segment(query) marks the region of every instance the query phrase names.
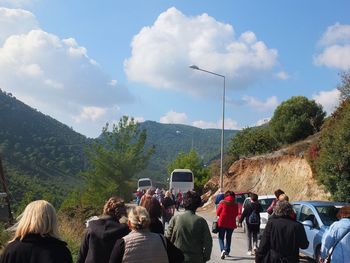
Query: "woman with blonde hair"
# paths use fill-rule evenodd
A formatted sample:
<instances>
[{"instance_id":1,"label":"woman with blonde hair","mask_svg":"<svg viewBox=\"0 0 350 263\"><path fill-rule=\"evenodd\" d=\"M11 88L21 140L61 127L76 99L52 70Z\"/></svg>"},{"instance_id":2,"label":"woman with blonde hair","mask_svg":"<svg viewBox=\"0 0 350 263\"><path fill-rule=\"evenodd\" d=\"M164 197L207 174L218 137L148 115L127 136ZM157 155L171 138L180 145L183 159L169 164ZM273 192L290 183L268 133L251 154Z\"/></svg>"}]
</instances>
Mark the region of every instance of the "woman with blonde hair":
<instances>
[{"instance_id":1,"label":"woman with blonde hair","mask_svg":"<svg viewBox=\"0 0 350 263\"><path fill-rule=\"evenodd\" d=\"M66 243L59 238L56 212L53 206L48 202L44 200L38 200L28 204L23 213L20 215L18 223L12 228L15 232L13 239L8 244L0 260L1 263L26 263L30 262L41 263L72 263L72 257Z\"/></svg>"},{"instance_id":2,"label":"woman with blonde hair","mask_svg":"<svg viewBox=\"0 0 350 263\"><path fill-rule=\"evenodd\" d=\"M128 216L128 224L131 231L128 235L118 240L117 241L112 251L109 263L126 263L131 262L154 263L168 263L183 262L183 256L181 252L162 235L160 234L150 232L149 228L150 220L149 214L145 208L137 205L136 207L132 208Z\"/></svg>"}]
</instances>

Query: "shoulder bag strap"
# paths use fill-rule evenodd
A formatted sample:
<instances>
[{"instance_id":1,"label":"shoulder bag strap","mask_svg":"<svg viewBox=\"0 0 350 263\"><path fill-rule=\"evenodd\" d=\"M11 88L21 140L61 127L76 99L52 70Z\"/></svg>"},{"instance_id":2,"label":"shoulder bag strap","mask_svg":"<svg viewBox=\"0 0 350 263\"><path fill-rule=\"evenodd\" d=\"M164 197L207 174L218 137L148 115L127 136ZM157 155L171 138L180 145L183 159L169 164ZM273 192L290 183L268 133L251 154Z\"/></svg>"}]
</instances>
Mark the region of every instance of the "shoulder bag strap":
<instances>
[{"instance_id":1,"label":"shoulder bag strap","mask_svg":"<svg viewBox=\"0 0 350 263\"><path fill-rule=\"evenodd\" d=\"M334 245L333 245L329 251L328 256L327 254L327 258L330 258L332 255L335 249L335 248L342 239L350 232L350 227L341 238L336 241Z\"/></svg>"}]
</instances>

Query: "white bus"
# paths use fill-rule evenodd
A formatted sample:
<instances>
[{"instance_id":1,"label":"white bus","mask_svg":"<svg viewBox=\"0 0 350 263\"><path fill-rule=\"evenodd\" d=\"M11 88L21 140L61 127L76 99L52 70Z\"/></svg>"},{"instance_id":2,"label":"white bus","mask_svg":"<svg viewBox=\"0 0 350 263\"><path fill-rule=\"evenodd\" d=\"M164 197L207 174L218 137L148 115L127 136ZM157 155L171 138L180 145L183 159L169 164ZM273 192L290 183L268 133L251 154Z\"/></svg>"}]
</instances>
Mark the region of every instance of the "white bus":
<instances>
[{"instance_id":1,"label":"white bus","mask_svg":"<svg viewBox=\"0 0 350 263\"><path fill-rule=\"evenodd\" d=\"M170 189L174 189L173 190L175 194L179 192L180 190L183 194L190 190L194 190L194 177L192 171L188 169L176 169L171 173L170 180Z\"/></svg>"},{"instance_id":2,"label":"white bus","mask_svg":"<svg viewBox=\"0 0 350 263\"><path fill-rule=\"evenodd\" d=\"M138 189L143 190L153 189L154 187L151 179L149 178L140 178L138 181Z\"/></svg>"}]
</instances>

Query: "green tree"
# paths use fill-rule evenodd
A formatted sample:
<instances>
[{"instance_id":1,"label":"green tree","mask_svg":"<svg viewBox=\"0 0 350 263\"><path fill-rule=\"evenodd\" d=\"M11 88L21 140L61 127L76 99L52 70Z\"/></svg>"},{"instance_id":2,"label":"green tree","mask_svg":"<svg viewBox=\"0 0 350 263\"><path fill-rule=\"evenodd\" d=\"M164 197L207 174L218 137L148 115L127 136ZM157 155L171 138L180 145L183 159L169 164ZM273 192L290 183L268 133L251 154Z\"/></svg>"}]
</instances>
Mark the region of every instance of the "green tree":
<instances>
[{"instance_id":1,"label":"green tree","mask_svg":"<svg viewBox=\"0 0 350 263\"><path fill-rule=\"evenodd\" d=\"M349 194L350 190L350 97L343 101L338 108L326 122L321 131L321 136L318 147L319 149L319 154L314 163L314 167L318 178L321 183L325 185L326 189L332 194L334 200L350 202L350 198Z\"/></svg>"},{"instance_id":2,"label":"green tree","mask_svg":"<svg viewBox=\"0 0 350 263\"><path fill-rule=\"evenodd\" d=\"M194 149L193 149L189 151L191 152L185 153L179 153L175 160L168 165L168 174L169 174L175 169L189 169L193 172L195 181L194 180L195 189L196 191L200 191L202 190L204 185L209 179L209 169L205 167L204 166L202 160Z\"/></svg>"},{"instance_id":3,"label":"green tree","mask_svg":"<svg viewBox=\"0 0 350 263\"><path fill-rule=\"evenodd\" d=\"M340 92L340 96L341 100L344 100L350 97L350 70L343 72L340 74L341 82L338 86L337 88Z\"/></svg>"},{"instance_id":4,"label":"green tree","mask_svg":"<svg viewBox=\"0 0 350 263\"><path fill-rule=\"evenodd\" d=\"M299 140L303 139L319 131L321 126L323 123L325 115L321 105L317 104L314 100L309 100L305 97L301 96L295 96L285 101L279 105L275 111L273 117L269 123L270 129L271 127L272 136L282 143L292 143Z\"/></svg>"},{"instance_id":5,"label":"green tree","mask_svg":"<svg viewBox=\"0 0 350 263\"><path fill-rule=\"evenodd\" d=\"M266 127L256 127L250 128L248 127L237 133L231 140L229 150L230 154L239 158L243 156L252 156L265 153L270 152L278 148L278 142L272 137L268 128Z\"/></svg>"},{"instance_id":6,"label":"green tree","mask_svg":"<svg viewBox=\"0 0 350 263\"><path fill-rule=\"evenodd\" d=\"M83 173L87 183L87 188L83 196L84 201L90 205L93 204L98 206L102 205L107 198L112 195L117 195L126 198L130 197L131 193L130 185L130 181L134 180L134 176L145 167L149 158L154 151L153 146L145 149L146 131L138 129L137 123L132 118L122 117L117 125L114 124L110 132L108 122L102 132L101 139L96 141L86 152L90 163L90 166L87 171Z\"/></svg>"}]
</instances>

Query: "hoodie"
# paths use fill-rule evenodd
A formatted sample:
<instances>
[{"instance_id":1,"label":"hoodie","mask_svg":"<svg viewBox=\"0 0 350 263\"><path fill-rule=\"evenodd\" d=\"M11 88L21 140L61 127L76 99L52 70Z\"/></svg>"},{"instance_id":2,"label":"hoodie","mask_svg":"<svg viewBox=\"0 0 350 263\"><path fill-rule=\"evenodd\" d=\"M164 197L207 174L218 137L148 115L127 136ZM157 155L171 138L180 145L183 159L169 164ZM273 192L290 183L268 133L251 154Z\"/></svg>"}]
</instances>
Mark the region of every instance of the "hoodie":
<instances>
[{"instance_id":1,"label":"hoodie","mask_svg":"<svg viewBox=\"0 0 350 263\"><path fill-rule=\"evenodd\" d=\"M116 241L121 238L128 234L130 231L127 225L121 224L113 219L111 216L103 216L99 219L90 222L86 233L81 245L78 257L77 263L108 263L109 261L110 255Z\"/></svg>"},{"instance_id":2,"label":"hoodie","mask_svg":"<svg viewBox=\"0 0 350 263\"><path fill-rule=\"evenodd\" d=\"M225 200L220 201L219 205L217 209L217 215L219 218L217 222L219 227L222 228L234 229L237 227L236 224L236 218L238 214L238 206L235 202L235 198L232 196L227 196L223 199Z\"/></svg>"}]
</instances>

